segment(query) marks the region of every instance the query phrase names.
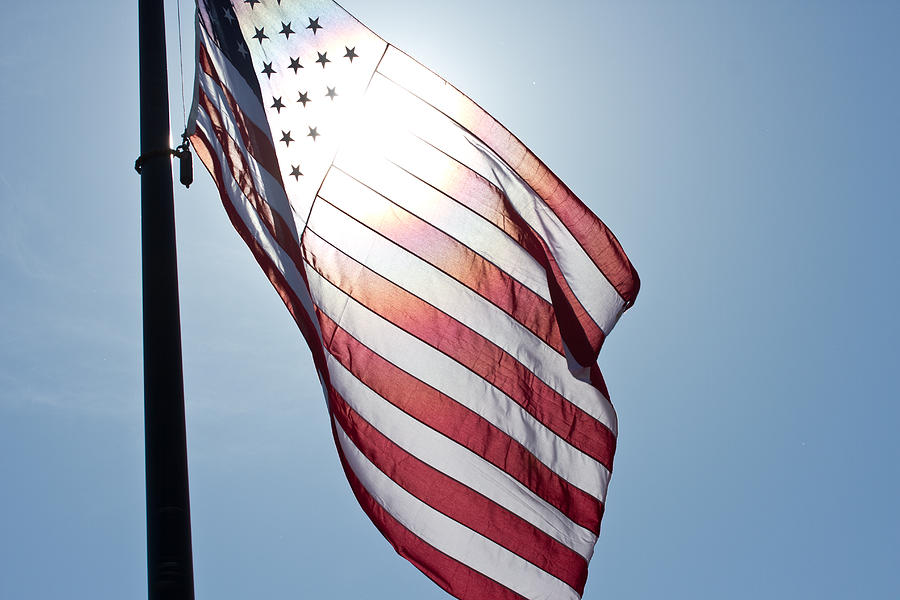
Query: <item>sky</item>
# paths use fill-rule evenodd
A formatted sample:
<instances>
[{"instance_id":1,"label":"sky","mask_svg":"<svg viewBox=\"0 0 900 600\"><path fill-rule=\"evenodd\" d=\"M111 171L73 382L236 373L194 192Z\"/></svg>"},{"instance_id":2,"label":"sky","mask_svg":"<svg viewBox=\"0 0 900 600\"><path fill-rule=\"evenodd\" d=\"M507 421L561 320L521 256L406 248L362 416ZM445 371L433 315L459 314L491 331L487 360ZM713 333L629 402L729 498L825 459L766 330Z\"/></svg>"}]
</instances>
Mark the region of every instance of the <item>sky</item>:
<instances>
[{"instance_id":1,"label":"sky","mask_svg":"<svg viewBox=\"0 0 900 600\"><path fill-rule=\"evenodd\" d=\"M599 360L619 416L618 451L603 524L584 599L900 598L900 500L898 263L900 99L900 2L701 2L344 0L343 6L380 35L455 84L512 130L612 228L642 277L642 292L605 345ZM139 150L136 2L9 2L0 35L0 317L0 598L146 598L140 267L139 178L131 168ZM210 178L198 162L193 187L175 187L196 594L198 599L289 598L448 599L446 594L395 553L357 506L339 465L311 357L285 308L226 218ZM168 1L171 118L176 137L184 125L175 4ZM191 5L183 1L186 94L193 84Z\"/></svg>"}]
</instances>

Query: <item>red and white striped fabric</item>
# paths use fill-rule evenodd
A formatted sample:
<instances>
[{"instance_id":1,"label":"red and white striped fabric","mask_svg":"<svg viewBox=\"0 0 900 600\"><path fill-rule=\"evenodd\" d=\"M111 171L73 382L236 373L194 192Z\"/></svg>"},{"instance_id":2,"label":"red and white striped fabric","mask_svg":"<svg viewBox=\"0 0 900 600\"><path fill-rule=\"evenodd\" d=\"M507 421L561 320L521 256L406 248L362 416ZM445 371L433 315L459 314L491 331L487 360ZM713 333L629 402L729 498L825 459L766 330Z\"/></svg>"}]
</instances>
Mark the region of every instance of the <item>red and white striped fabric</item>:
<instances>
[{"instance_id":1,"label":"red and white striped fabric","mask_svg":"<svg viewBox=\"0 0 900 600\"><path fill-rule=\"evenodd\" d=\"M596 359L604 339L638 292L638 277L614 236L525 146L466 96L383 40L330 0L248 0L234 3L198 0L198 71L192 143L215 180L228 215L284 301L308 343L326 393L338 452L351 486L362 507L396 550L452 595L461 599L509 598L560 599L581 597L599 528L615 449L617 423Z\"/></svg>"}]
</instances>

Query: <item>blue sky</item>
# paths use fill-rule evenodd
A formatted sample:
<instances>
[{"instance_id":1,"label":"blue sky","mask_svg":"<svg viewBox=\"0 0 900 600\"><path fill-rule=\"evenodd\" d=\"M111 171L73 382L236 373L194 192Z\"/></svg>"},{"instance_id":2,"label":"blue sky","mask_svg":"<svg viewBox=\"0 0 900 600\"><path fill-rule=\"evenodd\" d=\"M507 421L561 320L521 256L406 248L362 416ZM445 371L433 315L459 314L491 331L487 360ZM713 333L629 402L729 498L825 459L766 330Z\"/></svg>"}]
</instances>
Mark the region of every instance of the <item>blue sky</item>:
<instances>
[{"instance_id":1,"label":"blue sky","mask_svg":"<svg viewBox=\"0 0 900 600\"><path fill-rule=\"evenodd\" d=\"M584 598L884 598L900 596L899 441L898 262L900 99L900 2L599 2L346 0L343 5L375 31L456 84L515 132L614 230L643 278L642 292L602 351L600 362L619 414L620 439L604 524ZM0 27L0 121L6 138L0 153L0 598L134 598L146 595L144 519L138 178L131 169L138 151L136 3L11 3ZM197 598L447 598L446 594L396 555L359 510L340 469L310 356L281 302L228 222L209 178L198 164L196 185L176 193ZM183 124L173 3L169 3L172 119L176 134ZM193 43L189 20L185 25L187 56Z\"/></svg>"}]
</instances>

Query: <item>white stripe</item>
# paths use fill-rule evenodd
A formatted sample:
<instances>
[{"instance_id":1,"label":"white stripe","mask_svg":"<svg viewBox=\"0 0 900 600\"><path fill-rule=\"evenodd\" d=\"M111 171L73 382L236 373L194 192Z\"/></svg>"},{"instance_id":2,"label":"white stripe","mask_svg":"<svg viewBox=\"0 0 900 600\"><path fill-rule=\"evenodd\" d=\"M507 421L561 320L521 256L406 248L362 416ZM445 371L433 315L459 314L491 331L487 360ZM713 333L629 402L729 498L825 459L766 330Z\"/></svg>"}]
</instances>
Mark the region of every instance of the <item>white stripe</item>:
<instances>
[{"instance_id":1,"label":"white stripe","mask_svg":"<svg viewBox=\"0 0 900 600\"><path fill-rule=\"evenodd\" d=\"M315 326L317 335L321 342L321 331L314 311L312 299L300 274L287 252L276 242L235 180L228 166L227 160L217 139L212 133L211 121L202 106L197 112L197 127L205 135L217 157L223 171L225 190L232 205L250 233L283 276L290 287L300 300L302 308Z\"/></svg>"},{"instance_id":2,"label":"white stripe","mask_svg":"<svg viewBox=\"0 0 900 600\"><path fill-rule=\"evenodd\" d=\"M547 428L512 399L467 368L358 303L318 274L313 268L307 268L306 272L311 291L317 305L335 322L361 343L405 371L475 412L521 444L550 469L575 486L603 502L609 479L609 472L597 461L574 448Z\"/></svg>"},{"instance_id":3,"label":"white stripe","mask_svg":"<svg viewBox=\"0 0 900 600\"><path fill-rule=\"evenodd\" d=\"M524 220L548 243L569 285L590 316L606 334L612 329L624 309L624 301L574 237L538 194L529 186L492 150L454 121L381 74L386 72L384 60L370 86L369 94L382 98L379 103L393 107L383 118L394 118L395 129L409 129L502 189Z\"/></svg>"},{"instance_id":4,"label":"white stripe","mask_svg":"<svg viewBox=\"0 0 900 600\"><path fill-rule=\"evenodd\" d=\"M533 333L501 309L449 276L324 202L318 202L311 216L310 227L319 235L359 262L411 293L422 298L499 346L570 402L605 425L615 434L618 429L615 411L608 399L595 387L574 375L566 358L548 346ZM390 211L379 207L386 201L345 177L341 180L356 186L353 191L331 186L331 173L321 196L349 211L372 210L381 212L385 228L391 225Z\"/></svg>"},{"instance_id":5,"label":"white stripe","mask_svg":"<svg viewBox=\"0 0 900 600\"><path fill-rule=\"evenodd\" d=\"M422 502L394 482L369 461L352 442L335 420L338 440L349 465L359 480L376 502L402 525L429 545L528 599L569 599L576 600L580 597L572 588L539 568L474 531L465 527Z\"/></svg>"},{"instance_id":6,"label":"white stripe","mask_svg":"<svg viewBox=\"0 0 900 600\"><path fill-rule=\"evenodd\" d=\"M199 97L199 73L201 72L200 61L201 39L201 30L203 26L201 19L200 5L198 2L195 6L195 18L194 29L195 33L194 48L194 57L195 73L192 90L192 99L191 106L188 113L187 125L184 134L191 136L195 131Z\"/></svg>"},{"instance_id":7,"label":"white stripe","mask_svg":"<svg viewBox=\"0 0 900 600\"><path fill-rule=\"evenodd\" d=\"M264 108L260 100L239 71L235 69L227 57L221 52L216 44L208 35L205 28L201 27L202 42L210 57L211 63L223 82L228 88L238 105L246 117L252 121L263 131L268 131L269 127Z\"/></svg>"},{"instance_id":8,"label":"white stripe","mask_svg":"<svg viewBox=\"0 0 900 600\"><path fill-rule=\"evenodd\" d=\"M329 353L327 359L332 384L350 406L371 425L399 446L428 465L497 503L552 538L589 560L597 538L589 531L575 524L559 511L511 476L478 455L410 416L367 387Z\"/></svg>"},{"instance_id":9,"label":"white stripe","mask_svg":"<svg viewBox=\"0 0 900 600\"><path fill-rule=\"evenodd\" d=\"M335 166L374 189L400 206L456 239L497 266L512 277L548 302L552 302L545 269L522 247L496 226L479 215L409 174L404 169L419 177L428 172L448 172L449 159L427 144L409 135L397 132L393 135L392 144L383 144L379 147L360 144L342 148L335 160ZM383 157L378 151L391 150ZM331 175L325 182L326 187L330 183Z\"/></svg>"},{"instance_id":10,"label":"white stripe","mask_svg":"<svg viewBox=\"0 0 900 600\"><path fill-rule=\"evenodd\" d=\"M295 214L280 182L264 167L257 160L247 149L243 139L236 127L236 120L225 93L217 83L206 73L201 72L198 76L201 88L209 98L211 103L220 115L220 119L227 133L234 141L248 165L248 172L256 189L272 210L280 215L284 221L289 227L293 236L299 238L298 230L302 229L303 223ZM267 126L263 131L269 131ZM272 138L267 138L270 143Z\"/></svg>"}]
</instances>

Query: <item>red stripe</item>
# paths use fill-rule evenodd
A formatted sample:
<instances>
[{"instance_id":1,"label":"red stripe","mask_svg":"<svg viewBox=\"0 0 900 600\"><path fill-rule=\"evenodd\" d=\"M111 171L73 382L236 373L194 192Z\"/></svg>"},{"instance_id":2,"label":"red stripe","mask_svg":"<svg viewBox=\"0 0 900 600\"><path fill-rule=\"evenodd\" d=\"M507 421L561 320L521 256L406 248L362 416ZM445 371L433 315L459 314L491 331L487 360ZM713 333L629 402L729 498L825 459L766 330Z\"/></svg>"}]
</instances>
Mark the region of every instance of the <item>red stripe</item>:
<instances>
[{"instance_id":1,"label":"red stripe","mask_svg":"<svg viewBox=\"0 0 900 600\"><path fill-rule=\"evenodd\" d=\"M198 107L209 116L214 134L221 147L232 176L270 234L291 259L298 271L304 271L299 244L295 236L295 231L278 212L272 209L257 189L245 155L223 126L222 117L202 88L198 95Z\"/></svg>"},{"instance_id":2,"label":"red stripe","mask_svg":"<svg viewBox=\"0 0 900 600\"><path fill-rule=\"evenodd\" d=\"M259 127L253 120L246 117L238 103L216 69L205 45L200 44L199 63L200 67L222 90L227 98L228 104L235 119L234 123L241 136L244 146L250 154L254 156L258 163L269 172L282 188L284 187L276 152L271 135Z\"/></svg>"},{"instance_id":3,"label":"red stripe","mask_svg":"<svg viewBox=\"0 0 900 600\"><path fill-rule=\"evenodd\" d=\"M616 439L606 426L567 400L507 352L475 331L344 254L319 237L313 230L308 229L304 241L304 256L313 268L334 285L383 318L463 365L511 398L545 426L574 447L611 469Z\"/></svg>"},{"instance_id":4,"label":"red stripe","mask_svg":"<svg viewBox=\"0 0 900 600\"><path fill-rule=\"evenodd\" d=\"M606 336L584 307L567 282L557 261L544 240L529 228L531 234L529 246L541 248L532 252L552 275L548 277L548 286L560 329L568 348L572 355L581 366L589 366L595 364Z\"/></svg>"},{"instance_id":5,"label":"red stripe","mask_svg":"<svg viewBox=\"0 0 900 600\"><path fill-rule=\"evenodd\" d=\"M215 151L203 132L197 129L191 139L196 152L216 182L223 205L233 225L250 250L283 301L298 326L312 353L315 365L320 373L327 378L327 372L323 347L311 315L307 311L294 289L251 233L233 205L226 191L229 187L224 184L226 175ZM304 270L300 268L300 273L308 287Z\"/></svg>"},{"instance_id":6,"label":"red stripe","mask_svg":"<svg viewBox=\"0 0 900 600\"><path fill-rule=\"evenodd\" d=\"M331 407L342 428L360 451L388 477L430 507L493 541L564 582L581 594L587 575L587 562L583 557L543 532L530 523L465 485L435 469L398 446L365 420L335 391Z\"/></svg>"},{"instance_id":7,"label":"red stripe","mask_svg":"<svg viewBox=\"0 0 900 600\"><path fill-rule=\"evenodd\" d=\"M610 399L610 396L606 384L599 367L595 362L590 368L590 378L592 385L602 393L605 398Z\"/></svg>"},{"instance_id":8,"label":"red stripe","mask_svg":"<svg viewBox=\"0 0 900 600\"><path fill-rule=\"evenodd\" d=\"M394 548L398 554L409 561L444 590L459 600L528 600L477 571L437 550L407 529L389 513L370 495L352 469L348 462L338 439L335 427L332 423L332 428L340 459L349 483L360 505L381 533Z\"/></svg>"},{"instance_id":9,"label":"red stripe","mask_svg":"<svg viewBox=\"0 0 900 600\"><path fill-rule=\"evenodd\" d=\"M342 365L368 387L404 412L473 452L510 475L564 514L572 521L598 534L603 508L602 503L585 492L569 483L542 463L523 446L476 413L458 403L448 396L422 382L383 358L362 344L318 309L317 314L326 348Z\"/></svg>"},{"instance_id":10,"label":"red stripe","mask_svg":"<svg viewBox=\"0 0 900 600\"><path fill-rule=\"evenodd\" d=\"M639 277L614 235L527 147L494 118L464 94L420 64L416 63L420 69L413 77L403 77L404 70L384 75L451 119L481 140L497 154L538 194L566 227L598 268L615 288L628 307L632 304L639 289ZM420 85L426 78L443 82L438 86ZM384 74L383 66L378 72Z\"/></svg>"},{"instance_id":11,"label":"red stripe","mask_svg":"<svg viewBox=\"0 0 900 600\"><path fill-rule=\"evenodd\" d=\"M320 197L369 228L455 279L505 312L558 352L562 352L561 338L552 307L548 302L477 253L436 227L409 212L372 190L371 195L362 203L351 198ZM348 175L348 180L361 184Z\"/></svg>"}]
</instances>

